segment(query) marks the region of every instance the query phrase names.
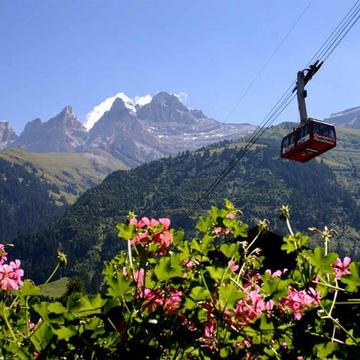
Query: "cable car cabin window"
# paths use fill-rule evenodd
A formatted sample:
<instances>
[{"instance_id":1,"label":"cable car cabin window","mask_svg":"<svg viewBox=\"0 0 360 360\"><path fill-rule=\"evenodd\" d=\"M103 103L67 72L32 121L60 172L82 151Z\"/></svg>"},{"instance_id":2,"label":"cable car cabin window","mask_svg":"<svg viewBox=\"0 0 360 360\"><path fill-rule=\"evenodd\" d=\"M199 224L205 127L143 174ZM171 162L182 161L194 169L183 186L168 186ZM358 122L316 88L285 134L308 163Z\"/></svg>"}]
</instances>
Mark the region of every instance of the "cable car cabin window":
<instances>
[{"instance_id":1,"label":"cable car cabin window","mask_svg":"<svg viewBox=\"0 0 360 360\"><path fill-rule=\"evenodd\" d=\"M283 139L282 144L282 153L286 152L291 149L295 146L295 134L290 134Z\"/></svg>"},{"instance_id":2,"label":"cable car cabin window","mask_svg":"<svg viewBox=\"0 0 360 360\"><path fill-rule=\"evenodd\" d=\"M297 143L302 143L310 139L309 126L310 125L306 125L299 129L298 130L298 139Z\"/></svg>"},{"instance_id":3,"label":"cable car cabin window","mask_svg":"<svg viewBox=\"0 0 360 360\"><path fill-rule=\"evenodd\" d=\"M314 129L314 133L319 135L322 136L329 137L327 138L335 139L335 132L333 127L326 124L316 123L315 124Z\"/></svg>"}]
</instances>

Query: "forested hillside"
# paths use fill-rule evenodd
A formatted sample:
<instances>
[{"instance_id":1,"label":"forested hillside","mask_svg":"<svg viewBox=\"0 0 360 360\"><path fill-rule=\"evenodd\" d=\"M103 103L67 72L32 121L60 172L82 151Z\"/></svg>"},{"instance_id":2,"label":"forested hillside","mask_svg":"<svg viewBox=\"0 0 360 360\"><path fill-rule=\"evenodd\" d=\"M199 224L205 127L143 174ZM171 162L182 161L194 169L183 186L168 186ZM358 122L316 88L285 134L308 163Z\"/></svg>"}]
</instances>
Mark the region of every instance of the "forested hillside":
<instances>
[{"instance_id":1,"label":"forested hillside","mask_svg":"<svg viewBox=\"0 0 360 360\"><path fill-rule=\"evenodd\" d=\"M52 218L60 214L64 209L56 205L54 200L49 195L50 192L60 197L59 190L55 185L43 182L36 174L36 168L31 168L25 169L24 167L4 160L0 157L0 225L1 243L5 242L12 238L18 234L30 231L46 223Z\"/></svg>"},{"instance_id":2,"label":"forested hillside","mask_svg":"<svg viewBox=\"0 0 360 360\"><path fill-rule=\"evenodd\" d=\"M102 261L114 254L117 249L123 245L116 237L115 223L124 220L130 209L140 216L169 216L176 226L198 195L202 193L217 176L234 156L241 142L225 142L192 153L187 152L175 157L158 160L129 171L117 171L108 176L102 184L88 191L57 221L37 233L16 238L16 254L24 260L26 272L37 280L44 279L55 262L56 250L61 249L67 253L70 265L66 272L70 275L78 274L96 288L99 284L99 277ZM283 204L290 204L293 220L299 230L305 230L310 226L335 226L339 233L337 246L356 256L360 214L355 188L347 183L348 175L346 171L340 171L336 165L346 153L341 150L360 140L360 132L338 131L339 143L338 150L334 150L327 160L314 161L304 164L290 162L279 159L279 146L282 133L286 133L292 125L281 125L268 130L268 132L216 189L208 203L203 203L181 225L188 229L193 225L193 219L211 204L221 204L224 198L230 198L246 215L246 220L254 226L258 219L267 218L271 221L271 230L281 231L278 215L278 208ZM50 259L53 253L54 262Z\"/></svg>"},{"instance_id":3,"label":"forested hillside","mask_svg":"<svg viewBox=\"0 0 360 360\"><path fill-rule=\"evenodd\" d=\"M0 233L2 242L11 242L12 238L18 234L29 232L47 223L56 216L62 214L67 207L74 202L81 193L101 182L107 174L117 169L126 169L125 165L120 161L100 152L94 153L36 153L28 152L22 149L15 148L5 150L0 152Z\"/></svg>"}]
</instances>

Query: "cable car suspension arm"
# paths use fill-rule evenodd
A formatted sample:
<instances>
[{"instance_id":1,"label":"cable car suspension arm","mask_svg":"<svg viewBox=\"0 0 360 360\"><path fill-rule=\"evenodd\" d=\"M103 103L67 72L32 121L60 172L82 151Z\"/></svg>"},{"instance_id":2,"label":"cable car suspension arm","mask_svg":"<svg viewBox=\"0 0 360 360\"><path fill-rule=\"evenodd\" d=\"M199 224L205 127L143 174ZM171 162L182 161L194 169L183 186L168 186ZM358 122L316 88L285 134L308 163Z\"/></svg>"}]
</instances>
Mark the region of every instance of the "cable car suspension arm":
<instances>
[{"instance_id":1,"label":"cable car suspension arm","mask_svg":"<svg viewBox=\"0 0 360 360\"><path fill-rule=\"evenodd\" d=\"M319 70L323 63L318 60L313 64L310 67L297 73L297 84L293 91L293 92L297 91L297 97L301 123L305 123L308 119L305 100L307 96L307 91L305 90L305 86L312 78L315 73Z\"/></svg>"}]
</instances>

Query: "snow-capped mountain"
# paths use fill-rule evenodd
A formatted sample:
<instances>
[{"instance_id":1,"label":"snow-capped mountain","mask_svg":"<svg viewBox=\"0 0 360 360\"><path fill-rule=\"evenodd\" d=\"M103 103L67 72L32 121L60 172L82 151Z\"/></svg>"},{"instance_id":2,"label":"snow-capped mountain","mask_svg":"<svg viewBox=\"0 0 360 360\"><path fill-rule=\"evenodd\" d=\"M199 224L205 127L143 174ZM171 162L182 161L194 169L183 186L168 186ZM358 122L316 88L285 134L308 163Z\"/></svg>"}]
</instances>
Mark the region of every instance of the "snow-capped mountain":
<instances>
[{"instance_id":1,"label":"snow-capped mountain","mask_svg":"<svg viewBox=\"0 0 360 360\"><path fill-rule=\"evenodd\" d=\"M331 114L329 118L325 119L326 122L332 123L336 125L344 127L360 129L360 107L355 107L343 111L332 114Z\"/></svg>"},{"instance_id":2,"label":"snow-capped mountain","mask_svg":"<svg viewBox=\"0 0 360 360\"><path fill-rule=\"evenodd\" d=\"M16 140L17 136L13 129L10 127L9 122L5 121L1 121L0 124L0 150L2 150L9 146Z\"/></svg>"},{"instance_id":3,"label":"snow-capped mountain","mask_svg":"<svg viewBox=\"0 0 360 360\"><path fill-rule=\"evenodd\" d=\"M107 99L94 108L88 115L84 126L74 114L70 106L66 106L59 114L47 121L43 121L39 118L27 123L23 131L17 139L4 143L3 147L19 147L29 151L40 152L92 152L99 149L108 153L132 167L165 156L188 150L192 150L219 141L239 138L252 132L257 127L247 124L226 124L207 117L202 111L187 108L180 100L179 96L161 91L154 96L146 95L132 99L123 93L119 93Z\"/></svg>"},{"instance_id":4,"label":"snow-capped mountain","mask_svg":"<svg viewBox=\"0 0 360 360\"><path fill-rule=\"evenodd\" d=\"M23 131L16 141L11 145L14 147L19 147L29 151L40 152L74 152L83 144L87 135L86 129L77 117L73 113L71 106L66 106L59 114L49 120L44 122L39 118L36 119L27 123Z\"/></svg>"},{"instance_id":5,"label":"snow-capped mountain","mask_svg":"<svg viewBox=\"0 0 360 360\"><path fill-rule=\"evenodd\" d=\"M116 98L111 107L95 124L90 130L84 146L85 149L98 148L109 151L112 155L126 162L132 166L164 156L198 148L214 142L239 138L253 131L256 126L245 124L224 124L205 116L201 111L188 109L177 96L164 92L159 92L149 102L142 105L138 104L132 107L120 97Z\"/></svg>"}]
</instances>

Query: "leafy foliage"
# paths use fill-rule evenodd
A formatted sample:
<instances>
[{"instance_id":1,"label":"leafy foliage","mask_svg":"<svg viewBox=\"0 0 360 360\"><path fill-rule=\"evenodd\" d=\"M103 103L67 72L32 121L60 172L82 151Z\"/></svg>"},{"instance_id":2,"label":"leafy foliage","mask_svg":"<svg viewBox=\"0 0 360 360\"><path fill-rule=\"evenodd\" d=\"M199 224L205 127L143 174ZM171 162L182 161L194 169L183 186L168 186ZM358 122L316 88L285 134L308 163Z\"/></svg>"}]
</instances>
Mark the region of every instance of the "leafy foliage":
<instances>
[{"instance_id":1,"label":"leafy foliage","mask_svg":"<svg viewBox=\"0 0 360 360\"><path fill-rule=\"evenodd\" d=\"M117 359L121 358L176 359L258 358L346 359L359 357L360 331L359 264L346 257L342 260L334 252L328 253L327 247L306 248L307 240L301 233L286 238L285 247L296 245L290 251L296 255L290 268L273 271L263 268L261 250L254 247L259 236L254 237L254 244L248 243L244 237L247 227L235 206L227 200L223 209L211 208L207 216L202 216L197 226L201 235L189 241L183 241L183 234L170 229L170 221L166 218L155 219L130 217L128 223L117 227L129 251L122 251L106 264L103 271L103 292L91 295L76 290L61 299L45 300L40 297L41 289L28 279L18 290L2 290L0 305L0 355L10 359L51 358ZM3 249L1 254L2 264L7 254ZM0 265L0 280L6 276ZM266 231L266 227L258 226L259 233ZM323 232L327 242L328 232Z\"/></svg>"}]
</instances>

